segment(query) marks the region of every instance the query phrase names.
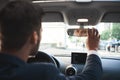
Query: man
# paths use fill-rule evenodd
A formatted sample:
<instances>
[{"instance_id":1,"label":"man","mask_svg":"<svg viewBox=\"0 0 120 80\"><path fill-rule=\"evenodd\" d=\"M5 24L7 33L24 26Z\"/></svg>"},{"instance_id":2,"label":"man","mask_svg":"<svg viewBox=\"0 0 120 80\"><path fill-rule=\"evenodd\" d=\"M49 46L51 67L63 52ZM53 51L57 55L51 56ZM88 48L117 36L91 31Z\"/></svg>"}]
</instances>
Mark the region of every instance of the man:
<instances>
[{"instance_id":1,"label":"man","mask_svg":"<svg viewBox=\"0 0 120 80\"><path fill-rule=\"evenodd\" d=\"M35 55L37 52L40 40L41 40L41 34L42 30L41 25L41 20L43 12L41 8L37 5L35 5L31 3L23 1L13 1L11 2L10 2L1 10L0 15L1 34L2 36L1 40L2 42L1 46L0 59L0 80L98 80L101 78L102 74L102 68L100 59L97 55L97 50L100 37L98 31L95 29L89 30L88 28L88 38L86 44L89 51L85 66L81 74L79 74L76 76L66 77L62 74L59 71L54 65L50 64L46 64L42 63L38 64L30 64L26 63L29 55Z\"/></svg>"}]
</instances>

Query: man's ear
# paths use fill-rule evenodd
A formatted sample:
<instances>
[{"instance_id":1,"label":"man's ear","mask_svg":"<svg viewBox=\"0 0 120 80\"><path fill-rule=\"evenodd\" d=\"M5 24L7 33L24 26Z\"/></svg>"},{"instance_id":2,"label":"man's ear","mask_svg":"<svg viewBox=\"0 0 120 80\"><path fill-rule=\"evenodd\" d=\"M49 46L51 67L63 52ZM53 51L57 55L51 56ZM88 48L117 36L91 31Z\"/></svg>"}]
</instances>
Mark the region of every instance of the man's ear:
<instances>
[{"instance_id":1,"label":"man's ear","mask_svg":"<svg viewBox=\"0 0 120 80\"><path fill-rule=\"evenodd\" d=\"M33 44L37 44L39 37L36 31L35 30L32 34L30 42Z\"/></svg>"}]
</instances>

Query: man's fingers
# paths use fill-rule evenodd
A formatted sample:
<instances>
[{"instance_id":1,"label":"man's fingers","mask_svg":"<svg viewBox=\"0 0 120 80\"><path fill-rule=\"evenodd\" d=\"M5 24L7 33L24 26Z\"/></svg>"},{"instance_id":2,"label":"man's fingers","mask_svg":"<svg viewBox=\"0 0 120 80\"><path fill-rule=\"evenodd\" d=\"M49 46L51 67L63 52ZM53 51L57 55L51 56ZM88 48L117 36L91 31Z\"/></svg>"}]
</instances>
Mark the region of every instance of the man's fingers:
<instances>
[{"instance_id":1,"label":"man's fingers","mask_svg":"<svg viewBox=\"0 0 120 80\"><path fill-rule=\"evenodd\" d=\"M94 28L90 29L88 27L88 37L93 37L91 38L96 37L99 39L100 37L98 30Z\"/></svg>"},{"instance_id":2,"label":"man's fingers","mask_svg":"<svg viewBox=\"0 0 120 80\"><path fill-rule=\"evenodd\" d=\"M98 30L94 28L93 29L93 33L92 31L93 35L93 36L98 37L100 37L99 34Z\"/></svg>"},{"instance_id":3,"label":"man's fingers","mask_svg":"<svg viewBox=\"0 0 120 80\"><path fill-rule=\"evenodd\" d=\"M98 35L99 40L100 39L100 35Z\"/></svg>"},{"instance_id":4,"label":"man's fingers","mask_svg":"<svg viewBox=\"0 0 120 80\"><path fill-rule=\"evenodd\" d=\"M98 30L94 28L92 30L92 37L97 37L99 34Z\"/></svg>"},{"instance_id":5,"label":"man's fingers","mask_svg":"<svg viewBox=\"0 0 120 80\"><path fill-rule=\"evenodd\" d=\"M92 29L92 33L91 31L92 37L93 37L95 33L95 29L93 27Z\"/></svg>"},{"instance_id":6,"label":"man's fingers","mask_svg":"<svg viewBox=\"0 0 120 80\"><path fill-rule=\"evenodd\" d=\"M99 38L97 39L100 39L100 37L99 33L97 29L95 29L96 31L95 36Z\"/></svg>"},{"instance_id":7,"label":"man's fingers","mask_svg":"<svg viewBox=\"0 0 120 80\"><path fill-rule=\"evenodd\" d=\"M89 50L97 50L98 48L100 36L98 30L94 28L92 29L88 29L88 37L86 41L86 46L88 49Z\"/></svg>"},{"instance_id":8,"label":"man's fingers","mask_svg":"<svg viewBox=\"0 0 120 80\"><path fill-rule=\"evenodd\" d=\"M88 37L90 37L91 33L90 29L88 27Z\"/></svg>"},{"instance_id":9,"label":"man's fingers","mask_svg":"<svg viewBox=\"0 0 120 80\"><path fill-rule=\"evenodd\" d=\"M99 33L97 29L95 29L95 36L97 36L98 38L99 34Z\"/></svg>"}]
</instances>

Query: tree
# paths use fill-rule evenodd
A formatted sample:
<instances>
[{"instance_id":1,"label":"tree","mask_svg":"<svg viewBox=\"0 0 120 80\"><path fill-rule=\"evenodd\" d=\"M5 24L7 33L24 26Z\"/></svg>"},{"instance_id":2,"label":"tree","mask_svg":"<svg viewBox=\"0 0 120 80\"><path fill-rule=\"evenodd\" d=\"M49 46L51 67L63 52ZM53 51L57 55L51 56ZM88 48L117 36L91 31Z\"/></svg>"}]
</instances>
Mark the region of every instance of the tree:
<instances>
[{"instance_id":1,"label":"tree","mask_svg":"<svg viewBox=\"0 0 120 80\"><path fill-rule=\"evenodd\" d=\"M113 26L111 32L113 33L111 35L112 37L117 39L120 40L120 23L113 23Z\"/></svg>"},{"instance_id":2,"label":"tree","mask_svg":"<svg viewBox=\"0 0 120 80\"><path fill-rule=\"evenodd\" d=\"M111 34L110 30L106 29L108 30L103 31L101 35L101 39L104 40L108 40L110 38L110 34Z\"/></svg>"}]
</instances>

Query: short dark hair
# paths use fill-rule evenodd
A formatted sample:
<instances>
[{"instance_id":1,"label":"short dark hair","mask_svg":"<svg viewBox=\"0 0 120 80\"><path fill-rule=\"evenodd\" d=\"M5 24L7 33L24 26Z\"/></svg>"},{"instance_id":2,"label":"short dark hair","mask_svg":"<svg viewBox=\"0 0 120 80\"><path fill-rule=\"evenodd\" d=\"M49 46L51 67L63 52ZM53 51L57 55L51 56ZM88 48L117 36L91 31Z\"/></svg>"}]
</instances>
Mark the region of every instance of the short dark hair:
<instances>
[{"instance_id":1,"label":"short dark hair","mask_svg":"<svg viewBox=\"0 0 120 80\"><path fill-rule=\"evenodd\" d=\"M35 30L39 31L41 27L41 19L43 14L43 10L42 9L39 5L33 4L31 2L23 1L12 1L8 3L0 12L0 25L2 37L2 45L1 45L3 49L8 49L6 50L10 49L8 50L14 49L18 50L19 49L24 45L28 38L32 33Z\"/></svg>"}]
</instances>

